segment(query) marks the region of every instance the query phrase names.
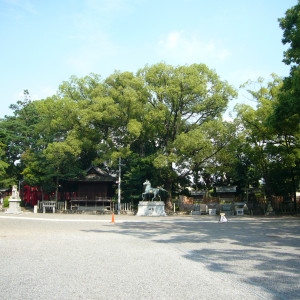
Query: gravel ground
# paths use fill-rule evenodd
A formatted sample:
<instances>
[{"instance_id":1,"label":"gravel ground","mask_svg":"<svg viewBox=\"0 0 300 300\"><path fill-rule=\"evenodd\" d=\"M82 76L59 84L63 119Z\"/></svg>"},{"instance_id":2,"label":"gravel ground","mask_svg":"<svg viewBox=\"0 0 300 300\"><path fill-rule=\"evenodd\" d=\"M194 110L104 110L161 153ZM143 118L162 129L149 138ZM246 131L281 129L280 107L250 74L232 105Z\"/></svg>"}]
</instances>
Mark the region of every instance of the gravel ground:
<instances>
[{"instance_id":1,"label":"gravel ground","mask_svg":"<svg viewBox=\"0 0 300 300\"><path fill-rule=\"evenodd\" d=\"M226 223L217 223L217 217L209 216L153 217L115 216L115 223L111 223L111 216L90 215L39 214L27 213L16 215L0 214L0 299L160 299L300 299L300 218L275 218L233 217Z\"/></svg>"}]
</instances>

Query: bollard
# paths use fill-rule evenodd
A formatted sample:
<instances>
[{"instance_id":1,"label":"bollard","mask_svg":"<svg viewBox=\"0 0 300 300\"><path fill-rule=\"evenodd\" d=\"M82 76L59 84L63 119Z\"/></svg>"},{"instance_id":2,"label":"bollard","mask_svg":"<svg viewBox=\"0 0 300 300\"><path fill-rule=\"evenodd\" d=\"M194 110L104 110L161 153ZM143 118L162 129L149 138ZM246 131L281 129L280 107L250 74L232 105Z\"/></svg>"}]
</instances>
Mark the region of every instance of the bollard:
<instances>
[{"instance_id":1,"label":"bollard","mask_svg":"<svg viewBox=\"0 0 300 300\"><path fill-rule=\"evenodd\" d=\"M112 215L112 219L111 223L113 223L114 225L115 221L114 211Z\"/></svg>"}]
</instances>

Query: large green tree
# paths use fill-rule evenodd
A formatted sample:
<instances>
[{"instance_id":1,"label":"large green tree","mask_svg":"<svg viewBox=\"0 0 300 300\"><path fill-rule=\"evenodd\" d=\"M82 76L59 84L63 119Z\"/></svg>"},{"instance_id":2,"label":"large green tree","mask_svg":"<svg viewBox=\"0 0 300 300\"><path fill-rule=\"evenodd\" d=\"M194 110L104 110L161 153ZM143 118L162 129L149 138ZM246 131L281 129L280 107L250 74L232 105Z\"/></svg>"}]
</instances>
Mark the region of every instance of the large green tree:
<instances>
[{"instance_id":1,"label":"large green tree","mask_svg":"<svg viewBox=\"0 0 300 300\"><path fill-rule=\"evenodd\" d=\"M266 195L271 196L274 192L274 186L273 182L276 175L272 170L271 166L279 162L277 159L277 153L274 153L274 149L278 146L278 139L273 128L268 124L268 119L273 113L275 104L278 102L278 97L280 89L282 85L282 79L276 75L272 73L272 80L266 84L264 83L264 79L260 78L255 82L249 81L241 87L246 89L256 103L256 107L244 104L235 106L237 114L237 122L240 122L241 128L239 135L241 145L238 150L242 153L237 153L239 157L244 157L243 161L248 163L246 165L253 177L248 179L248 184L257 185L258 179L263 178L265 183L264 186Z\"/></svg>"},{"instance_id":2,"label":"large green tree","mask_svg":"<svg viewBox=\"0 0 300 300\"><path fill-rule=\"evenodd\" d=\"M283 36L282 43L290 46L284 53L284 62L291 67L289 76L284 78L283 85L279 96L279 100L275 107L272 125L277 129L279 133L285 133L290 135L299 134L300 114L299 115L300 109L300 0L298 4L287 11L284 18L279 19L280 26L283 30Z\"/></svg>"},{"instance_id":3,"label":"large green tree","mask_svg":"<svg viewBox=\"0 0 300 300\"><path fill-rule=\"evenodd\" d=\"M151 66L147 66L139 71L138 76L143 76L149 92L148 97L148 101L150 108L146 117L150 125L156 150L153 158L155 167L161 169L165 184L165 186L169 193L169 204L172 200L172 189L174 181L178 178L178 172L184 159L185 151L179 151L179 145L183 146L190 141L198 139L200 134L201 126L220 117L226 108L229 100L233 98L236 94L232 87L226 82L221 80L214 70L210 70L205 64L197 64L175 67L162 63ZM193 151L198 151L198 154L203 153L203 156L198 157L199 162L205 160L205 155L211 156L213 152L209 151L206 155L202 150L203 144L199 143Z\"/></svg>"},{"instance_id":4,"label":"large green tree","mask_svg":"<svg viewBox=\"0 0 300 300\"><path fill-rule=\"evenodd\" d=\"M289 44L290 47L284 52L284 63L291 65L300 66L300 1L298 0L298 4L291 8L287 10L284 18L280 18L279 21L280 26L283 31L283 35L282 42L284 44Z\"/></svg>"},{"instance_id":5,"label":"large green tree","mask_svg":"<svg viewBox=\"0 0 300 300\"><path fill-rule=\"evenodd\" d=\"M284 79L283 86L279 95L279 101L275 106L273 114L269 118L271 126L275 129L280 141L280 146L278 149L283 157L290 172L291 187L290 188L291 194L293 194L293 198L296 199L296 191L299 186L300 178L300 113L299 115L300 109L300 0L298 4L287 10L284 18L279 19L280 26L283 30L283 44L289 45L289 47L284 53L284 62L291 67L289 76ZM296 201L294 201L295 207L296 210Z\"/></svg>"},{"instance_id":6,"label":"large green tree","mask_svg":"<svg viewBox=\"0 0 300 300\"><path fill-rule=\"evenodd\" d=\"M6 152L7 146L5 143L6 141L6 135L4 131L2 130L0 130L0 186L3 187L9 187L7 186L11 183L7 177L7 175L6 171L9 166L9 165L7 162L6 156L7 150Z\"/></svg>"},{"instance_id":7,"label":"large green tree","mask_svg":"<svg viewBox=\"0 0 300 300\"><path fill-rule=\"evenodd\" d=\"M5 160L9 165L6 169L7 178L11 183L15 183L23 178L21 174L24 167L22 163L22 156L28 149L37 147L38 134L35 129L39 121L38 114L36 108L37 101L31 101L28 90L24 90L23 99L12 105L10 107L13 111L13 116L7 116L0 122L1 130L5 138L5 147L3 148L5 152Z\"/></svg>"},{"instance_id":8,"label":"large green tree","mask_svg":"<svg viewBox=\"0 0 300 300\"><path fill-rule=\"evenodd\" d=\"M61 180L77 176L92 164L101 165L105 168L116 169L117 158L122 157L126 166L125 185L128 189L128 197L137 197L140 191L142 181L147 178L152 180L153 185L164 184L169 192L169 200L172 201L172 192L175 188L174 183L188 184L187 178L208 164L212 164L214 158L228 143L228 138L232 133L231 125L221 122L221 116L227 106L228 101L236 95L235 91L212 70L201 64L174 67L162 63L139 70L136 75L129 72L116 72L104 80L94 74L81 78L72 76L69 81L63 82L56 95L39 101L20 103L15 108L15 116L7 118L4 122L6 131L11 133L8 145L8 152L13 157L11 164L20 159L22 166L20 170L28 183L43 186L44 190L55 185L57 190ZM141 183L138 188L138 177Z\"/></svg>"}]
</instances>

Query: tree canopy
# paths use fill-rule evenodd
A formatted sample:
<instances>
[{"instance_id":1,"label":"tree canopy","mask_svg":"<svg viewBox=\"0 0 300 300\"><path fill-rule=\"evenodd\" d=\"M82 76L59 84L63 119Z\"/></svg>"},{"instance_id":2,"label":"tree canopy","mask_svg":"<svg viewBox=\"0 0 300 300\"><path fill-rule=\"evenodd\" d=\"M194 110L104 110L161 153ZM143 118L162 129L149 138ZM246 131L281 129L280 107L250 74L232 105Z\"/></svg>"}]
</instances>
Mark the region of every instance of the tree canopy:
<instances>
[{"instance_id":1,"label":"tree canopy","mask_svg":"<svg viewBox=\"0 0 300 300\"><path fill-rule=\"evenodd\" d=\"M141 181L156 174L157 184L164 184L172 200L172 193L180 182L192 183L183 177L190 176L227 144L228 135L232 135L232 129L220 120L229 101L237 95L234 89L225 81L220 80L215 71L209 69L206 65L198 64L174 67L163 63L144 67L135 74L128 72L116 72L102 81L99 76L92 74L83 78L71 77L69 81L63 82L56 95L37 101L28 100L29 92L25 92L24 99L13 106L14 116L5 118L0 124L7 136L7 143L10 148L9 155L19 177L23 176L25 181L30 184L43 186L50 181L52 186L58 187L60 180L77 177L92 164L100 165L105 168L113 170L119 156L125 160L129 174L135 177L136 164L145 164ZM133 180L128 177L128 183Z\"/></svg>"}]
</instances>

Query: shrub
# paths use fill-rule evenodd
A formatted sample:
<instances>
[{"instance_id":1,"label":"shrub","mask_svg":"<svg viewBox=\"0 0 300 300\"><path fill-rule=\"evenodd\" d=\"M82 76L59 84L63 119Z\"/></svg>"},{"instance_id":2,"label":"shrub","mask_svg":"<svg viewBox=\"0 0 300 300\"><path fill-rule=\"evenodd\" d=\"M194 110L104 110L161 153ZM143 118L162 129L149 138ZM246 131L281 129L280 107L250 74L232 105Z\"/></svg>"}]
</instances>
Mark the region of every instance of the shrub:
<instances>
[{"instance_id":1,"label":"shrub","mask_svg":"<svg viewBox=\"0 0 300 300\"><path fill-rule=\"evenodd\" d=\"M3 207L9 207L9 200L7 200L11 197L9 196L8 196L4 199L3 203Z\"/></svg>"}]
</instances>

